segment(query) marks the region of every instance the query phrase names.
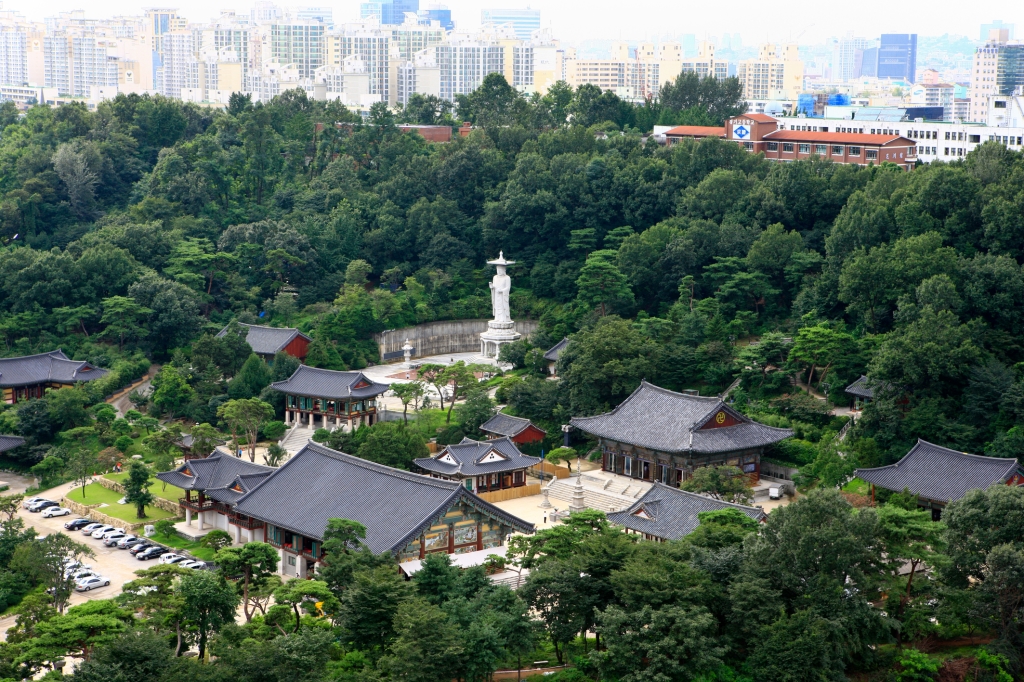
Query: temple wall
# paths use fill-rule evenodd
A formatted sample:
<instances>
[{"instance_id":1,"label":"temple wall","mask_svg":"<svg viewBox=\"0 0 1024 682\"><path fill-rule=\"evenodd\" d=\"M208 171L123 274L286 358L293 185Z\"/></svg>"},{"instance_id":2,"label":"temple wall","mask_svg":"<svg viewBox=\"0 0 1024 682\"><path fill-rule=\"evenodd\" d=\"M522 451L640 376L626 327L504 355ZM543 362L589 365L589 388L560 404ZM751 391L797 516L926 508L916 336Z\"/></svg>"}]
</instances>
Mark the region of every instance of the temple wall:
<instances>
[{"instance_id":1,"label":"temple wall","mask_svg":"<svg viewBox=\"0 0 1024 682\"><path fill-rule=\"evenodd\" d=\"M401 360L403 356L402 348L407 338L414 349L413 358L454 353L478 352L480 348L480 334L486 330L488 320L482 319L429 322L411 327L384 332L374 335L383 362ZM524 336L530 336L537 330L539 323L535 320L516 320L516 330Z\"/></svg>"}]
</instances>

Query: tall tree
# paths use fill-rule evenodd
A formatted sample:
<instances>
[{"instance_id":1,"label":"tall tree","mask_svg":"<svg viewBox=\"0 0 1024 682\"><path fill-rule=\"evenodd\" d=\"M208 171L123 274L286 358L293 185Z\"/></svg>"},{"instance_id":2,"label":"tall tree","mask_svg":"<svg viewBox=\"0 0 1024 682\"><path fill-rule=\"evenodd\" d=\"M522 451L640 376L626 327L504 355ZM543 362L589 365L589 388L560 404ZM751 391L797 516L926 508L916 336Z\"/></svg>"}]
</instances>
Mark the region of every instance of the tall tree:
<instances>
[{"instance_id":1,"label":"tall tree","mask_svg":"<svg viewBox=\"0 0 1024 682\"><path fill-rule=\"evenodd\" d=\"M234 622L236 608L239 602L239 597L233 587L229 585L221 575L204 571L194 571L182 576L175 590L181 599L181 612L184 623L196 629L199 659L204 660L210 635L217 632L227 624Z\"/></svg>"},{"instance_id":2,"label":"tall tree","mask_svg":"<svg viewBox=\"0 0 1024 682\"><path fill-rule=\"evenodd\" d=\"M256 453L256 445L260 428L275 415L272 406L255 398L245 399L230 400L218 408L218 416L228 423L236 443L237 439L236 434L240 431L244 433L246 438L246 446L250 460L255 463Z\"/></svg>"},{"instance_id":3,"label":"tall tree","mask_svg":"<svg viewBox=\"0 0 1024 682\"><path fill-rule=\"evenodd\" d=\"M154 497L149 488L151 473L149 469L143 462L133 461L129 467L128 476L123 483L126 502L135 506L138 519L146 519L145 507L153 502Z\"/></svg>"},{"instance_id":4,"label":"tall tree","mask_svg":"<svg viewBox=\"0 0 1024 682\"><path fill-rule=\"evenodd\" d=\"M279 559L278 553L271 545L261 542L249 542L239 548L228 547L217 552L215 560L223 574L236 579L241 593L243 610L247 622L251 621L255 606L250 601L250 590L260 588L276 572Z\"/></svg>"}]
</instances>

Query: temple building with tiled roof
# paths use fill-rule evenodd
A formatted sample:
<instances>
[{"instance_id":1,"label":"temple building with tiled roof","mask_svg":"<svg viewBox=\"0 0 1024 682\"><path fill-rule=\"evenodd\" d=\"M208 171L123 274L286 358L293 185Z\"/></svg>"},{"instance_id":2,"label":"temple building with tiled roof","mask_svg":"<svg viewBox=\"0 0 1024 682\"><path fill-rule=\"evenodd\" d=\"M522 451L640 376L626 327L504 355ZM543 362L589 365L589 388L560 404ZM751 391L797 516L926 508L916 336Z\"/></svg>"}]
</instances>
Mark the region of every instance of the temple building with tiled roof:
<instances>
[{"instance_id":1,"label":"temple building with tiled roof","mask_svg":"<svg viewBox=\"0 0 1024 682\"><path fill-rule=\"evenodd\" d=\"M236 542L254 541L253 529L263 525L235 512L234 505L245 493L253 489L273 472L274 468L253 463L233 456L219 449L205 458L188 460L174 470L155 474L159 480L183 489L186 497L179 498L179 504L184 513L186 525L192 526L193 514L197 515L198 530L219 529L231 533Z\"/></svg>"},{"instance_id":2,"label":"temple building with tiled roof","mask_svg":"<svg viewBox=\"0 0 1024 682\"><path fill-rule=\"evenodd\" d=\"M639 534L648 540L663 541L676 540L693 532L699 524L698 514L702 512L734 509L757 521L762 521L767 517L762 509L722 501L659 483L655 483L642 497L625 510L608 514L607 518L611 523L623 527L628 532Z\"/></svg>"},{"instance_id":3,"label":"temple building with tiled roof","mask_svg":"<svg viewBox=\"0 0 1024 682\"><path fill-rule=\"evenodd\" d=\"M25 439L19 436L4 434L0 434L0 454L8 452L22 446L26 443Z\"/></svg>"},{"instance_id":4,"label":"temple building with tiled roof","mask_svg":"<svg viewBox=\"0 0 1024 682\"><path fill-rule=\"evenodd\" d=\"M535 425L528 419L509 415L502 412L498 412L478 428L492 439L507 437L517 444L523 444L541 441L546 436L546 432Z\"/></svg>"},{"instance_id":5,"label":"temple building with tiled roof","mask_svg":"<svg viewBox=\"0 0 1024 682\"><path fill-rule=\"evenodd\" d=\"M245 340L255 353L267 361L271 361L276 353L282 352L302 360L306 357L311 338L294 328L282 328L238 323L240 327L247 331ZM222 337L227 334L229 326L218 332L217 337Z\"/></svg>"},{"instance_id":6,"label":"temple building with tiled roof","mask_svg":"<svg viewBox=\"0 0 1024 682\"><path fill-rule=\"evenodd\" d=\"M480 493L525 486L527 469L540 463L542 459L522 454L509 437L484 441L476 441L466 438L458 444L451 444L432 457L413 460L416 467L427 475L459 482L468 490Z\"/></svg>"},{"instance_id":7,"label":"temple building with tiled roof","mask_svg":"<svg viewBox=\"0 0 1024 682\"><path fill-rule=\"evenodd\" d=\"M933 517L938 518L943 508L949 503L958 500L972 489L983 489L995 484L1024 485L1024 469L1016 459L988 457L966 453L939 446L920 439L898 463L882 467L857 469L853 475L871 484L873 498L876 487L900 493L905 489L918 496L918 505L932 511Z\"/></svg>"},{"instance_id":8,"label":"temple building with tiled roof","mask_svg":"<svg viewBox=\"0 0 1024 682\"><path fill-rule=\"evenodd\" d=\"M279 550L283 575L309 577L322 557L322 540L329 519L356 520L366 528L365 545L375 554L390 552L400 561L422 559L429 553L462 554L502 546L511 532L533 533L534 526L482 500L456 481L443 480L396 469L361 459L311 442L233 504L235 512L262 524L256 538L267 542Z\"/></svg>"},{"instance_id":9,"label":"temple building with tiled roof","mask_svg":"<svg viewBox=\"0 0 1024 682\"><path fill-rule=\"evenodd\" d=\"M388 390L388 385L374 382L361 372L354 371L346 372L323 369L301 365L286 381L272 383L271 387L285 394L285 422L290 425L298 423L308 424L311 428L319 428L352 430L362 424L371 425L377 422L376 398Z\"/></svg>"},{"instance_id":10,"label":"temple building with tiled roof","mask_svg":"<svg viewBox=\"0 0 1024 682\"><path fill-rule=\"evenodd\" d=\"M557 371L557 362L561 354L567 346L569 342L568 336L564 338L543 354L543 357L547 362L548 371L550 375L555 376Z\"/></svg>"},{"instance_id":11,"label":"temple building with tiled roof","mask_svg":"<svg viewBox=\"0 0 1024 682\"><path fill-rule=\"evenodd\" d=\"M90 381L107 376L108 370L99 368L86 361L70 360L61 350L27 356L0 358L0 385L5 403L11 404L24 400L43 397L46 389L72 386L76 383Z\"/></svg>"},{"instance_id":12,"label":"temple building with tiled roof","mask_svg":"<svg viewBox=\"0 0 1024 682\"><path fill-rule=\"evenodd\" d=\"M705 466L736 466L756 481L760 474L760 457L765 447L779 442L793 435L792 430L772 427L754 421L730 407L717 397L701 397L674 392L643 381L631 395L611 412L591 417L573 417L571 426L598 438L603 470L634 478L677 486L692 476L694 469Z\"/></svg>"}]
</instances>

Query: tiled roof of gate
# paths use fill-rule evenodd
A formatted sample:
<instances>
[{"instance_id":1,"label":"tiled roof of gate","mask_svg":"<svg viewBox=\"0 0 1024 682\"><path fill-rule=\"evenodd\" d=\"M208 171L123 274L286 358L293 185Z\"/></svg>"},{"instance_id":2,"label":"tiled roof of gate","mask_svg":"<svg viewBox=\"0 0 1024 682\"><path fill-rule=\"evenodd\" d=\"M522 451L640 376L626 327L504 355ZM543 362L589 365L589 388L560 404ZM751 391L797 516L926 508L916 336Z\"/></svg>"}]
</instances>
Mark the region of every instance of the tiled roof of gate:
<instances>
[{"instance_id":1,"label":"tiled roof of gate","mask_svg":"<svg viewBox=\"0 0 1024 682\"><path fill-rule=\"evenodd\" d=\"M259 475L264 477L273 472L274 468L257 464L216 450L209 457L188 460L174 470L155 474L158 479L183 489L208 491L231 486L239 476Z\"/></svg>"},{"instance_id":2,"label":"tiled roof of gate","mask_svg":"<svg viewBox=\"0 0 1024 682\"><path fill-rule=\"evenodd\" d=\"M726 509L735 509L758 522L767 517L761 509L717 500L694 493L685 491L656 482L643 496L627 509L607 515L608 520L613 523L633 530L669 540L678 539L694 531L699 524L698 513Z\"/></svg>"},{"instance_id":3,"label":"tiled roof of gate","mask_svg":"<svg viewBox=\"0 0 1024 682\"><path fill-rule=\"evenodd\" d=\"M361 522L366 528L365 543L373 553L397 552L414 540L454 505L461 502L474 507L521 532L533 533L533 525L507 513L473 495L457 482L441 480L391 468L336 451L314 442L310 442L262 483L237 502L236 511L313 539L321 539L329 519L342 518Z\"/></svg>"},{"instance_id":4,"label":"tiled roof of gate","mask_svg":"<svg viewBox=\"0 0 1024 682\"><path fill-rule=\"evenodd\" d=\"M951 502L961 498L971 489L984 489L995 483L1003 483L1016 473L1024 474L1024 470L1015 459L987 457L965 453L939 446L920 439L898 463L876 468L857 469L853 475L880 487L899 492L905 488L920 497L943 502Z\"/></svg>"},{"instance_id":5,"label":"tiled roof of gate","mask_svg":"<svg viewBox=\"0 0 1024 682\"><path fill-rule=\"evenodd\" d=\"M0 452L6 452L25 444L25 439L21 437L7 434L0 434Z\"/></svg>"},{"instance_id":6,"label":"tiled roof of gate","mask_svg":"<svg viewBox=\"0 0 1024 682\"><path fill-rule=\"evenodd\" d=\"M280 328L239 323L239 326L247 330L246 341L256 354L272 355L283 350L297 335L311 342L311 338L294 328ZM218 333L216 337L222 337L226 335L228 328L227 326Z\"/></svg>"},{"instance_id":7,"label":"tiled roof of gate","mask_svg":"<svg viewBox=\"0 0 1024 682\"><path fill-rule=\"evenodd\" d=\"M461 443L449 445L433 457L416 459L413 463L425 470L444 475L456 475L473 476L525 469L540 463L540 458L522 454L509 437L483 441L475 441L465 437ZM505 457L501 460L485 463L481 462L492 450ZM448 454L458 463L452 464L442 460Z\"/></svg>"},{"instance_id":8,"label":"tiled roof of gate","mask_svg":"<svg viewBox=\"0 0 1024 682\"><path fill-rule=\"evenodd\" d=\"M735 451L763 446L781 441L793 435L793 430L771 427L755 422L724 404L718 397L700 397L673 392L642 381L640 386L625 400L611 412L591 417L575 417L570 420L572 425L589 434L661 452L693 452L703 454ZM718 411L724 411L742 423L731 426L708 429L700 429Z\"/></svg>"},{"instance_id":9,"label":"tiled roof of gate","mask_svg":"<svg viewBox=\"0 0 1024 682\"><path fill-rule=\"evenodd\" d=\"M513 437L518 435L531 426L532 422L528 419L517 417L499 412L479 427L481 431L500 435ZM534 425L535 428L544 433L544 430Z\"/></svg>"},{"instance_id":10,"label":"tiled roof of gate","mask_svg":"<svg viewBox=\"0 0 1024 682\"><path fill-rule=\"evenodd\" d=\"M360 372L347 372L316 368L301 364L287 380L270 384L271 387L284 393L295 395L336 399L358 399L374 397L388 390L388 385L376 383ZM362 388L353 388L362 381L368 384Z\"/></svg>"},{"instance_id":11,"label":"tiled roof of gate","mask_svg":"<svg viewBox=\"0 0 1024 682\"><path fill-rule=\"evenodd\" d=\"M51 352L33 355L0 359L0 387L14 387L46 383L72 384L81 381L90 381L108 375L108 370L98 368L88 362L71 360L58 348Z\"/></svg>"}]
</instances>

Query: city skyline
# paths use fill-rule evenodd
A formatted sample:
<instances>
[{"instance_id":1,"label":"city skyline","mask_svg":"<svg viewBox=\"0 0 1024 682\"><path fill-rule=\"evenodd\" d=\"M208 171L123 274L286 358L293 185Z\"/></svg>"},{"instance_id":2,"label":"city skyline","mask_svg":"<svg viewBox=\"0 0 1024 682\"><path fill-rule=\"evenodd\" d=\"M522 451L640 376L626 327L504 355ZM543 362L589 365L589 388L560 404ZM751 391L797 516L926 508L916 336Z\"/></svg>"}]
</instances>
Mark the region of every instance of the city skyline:
<instances>
[{"instance_id":1,"label":"city skyline","mask_svg":"<svg viewBox=\"0 0 1024 682\"><path fill-rule=\"evenodd\" d=\"M979 0L967 8L957 6L957 20L951 20L933 4L917 0L901 5L899 18L886 18L891 6L881 0L868 0L859 4L855 17L837 11L831 16L817 8L798 13L784 12L774 16L743 14L724 18L718 6L694 8L673 7L647 0L631 3L627 13L608 2L599 1L587 5L588 12L579 12L579 5L542 0L523 2L495 2L488 0L448 0L442 3L450 9L458 30L474 30L480 27L482 9L540 9L542 28L549 28L561 39L572 42L591 40L645 40L672 39L680 34L694 34L700 39L740 33L745 44L754 45L766 42L796 42L802 45L822 44L830 38L840 37L852 31L855 35L873 38L883 33L913 33L926 36L961 35L977 41L979 27L996 19L1024 27L1024 7L1014 10L1005 3L992 0ZM91 18L101 19L121 15L139 15L147 8L156 6L174 8L191 22L206 22L216 18L223 10L246 11L255 3L237 1L214 5L196 0L184 0L157 5L129 0L106 0L100 3L85 4L80 0L51 0L44 4L20 0L3 0L0 7L39 21L66 11L82 10ZM313 6L332 8L335 24L360 20L360 0L344 2L279 3L283 6Z\"/></svg>"}]
</instances>

